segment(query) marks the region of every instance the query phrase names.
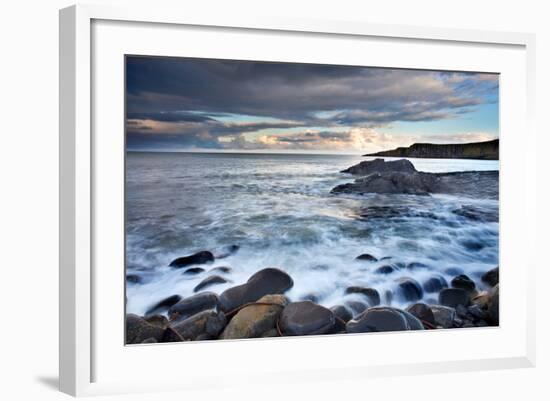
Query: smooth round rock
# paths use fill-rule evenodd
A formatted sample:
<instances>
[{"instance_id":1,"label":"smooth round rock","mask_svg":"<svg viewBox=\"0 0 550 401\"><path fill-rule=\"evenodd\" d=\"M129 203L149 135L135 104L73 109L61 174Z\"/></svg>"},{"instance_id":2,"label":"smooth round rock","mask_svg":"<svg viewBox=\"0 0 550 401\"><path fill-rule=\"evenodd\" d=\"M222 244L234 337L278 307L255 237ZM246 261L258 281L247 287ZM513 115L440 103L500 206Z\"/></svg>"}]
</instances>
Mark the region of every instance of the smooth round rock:
<instances>
[{"instance_id":1,"label":"smooth round rock","mask_svg":"<svg viewBox=\"0 0 550 401\"><path fill-rule=\"evenodd\" d=\"M353 316L350 310L344 306L342 305L337 305L330 308L334 315L341 320L346 323L350 320L351 320Z\"/></svg>"},{"instance_id":2,"label":"smooth round rock","mask_svg":"<svg viewBox=\"0 0 550 401\"><path fill-rule=\"evenodd\" d=\"M346 332L351 333L376 332L392 331L415 330L423 330L423 325L416 317L409 313L398 308L386 307L374 307L367 310L354 319L350 320L346 326Z\"/></svg>"},{"instance_id":3,"label":"smooth round rock","mask_svg":"<svg viewBox=\"0 0 550 401\"><path fill-rule=\"evenodd\" d=\"M230 273L232 270L232 268L228 266L218 266L211 269L210 272L228 273Z\"/></svg>"},{"instance_id":4,"label":"smooth round rock","mask_svg":"<svg viewBox=\"0 0 550 401\"><path fill-rule=\"evenodd\" d=\"M182 320L192 316L193 315L206 310L211 309L217 310L219 307L219 300L217 294L210 292L202 292L181 300L169 309L168 314L171 320Z\"/></svg>"},{"instance_id":5,"label":"smooth round rock","mask_svg":"<svg viewBox=\"0 0 550 401\"><path fill-rule=\"evenodd\" d=\"M346 302L346 306L350 309L354 317L365 311L368 307L366 303L358 301L351 300Z\"/></svg>"},{"instance_id":6,"label":"smooth round rock","mask_svg":"<svg viewBox=\"0 0 550 401\"><path fill-rule=\"evenodd\" d=\"M428 268L429 266L423 263L419 262L411 262L406 265L406 268L410 270L423 269Z\"/></svg>"},{"instance_id":7,"label":"smooth round rock","mask_svg":"<svg viewBox=\"0 0 550 401\"><path fill-rule=\"evenodd\" d=\"M199 274L205 271L205 269L200 267L192 267L194 268L189 268L184 271L183 274L186 275L194 275Z\"/></svg>"},{"instance_id":8,"label":"smooth round rock","mask_svg":"<svg viewBox=\"0 0 550 401\"><path fill-rule=\"evenodd\" d=\"M499 283L489 292L489 298L487 308L488 315L490 323L494 325L499 325Z\"/></svg>"},{"instance_id":9,"label":"smooth round rock","mask_svg":"<svg viewBox=\"0 0 550 401\"><path fill-rule=\"evenodd\" d=\"M214 310L207 310L196 314L171 326L171 328L175 331L185 340L199 340L209 338L217 338L224 328L226 324L226 318L223 312L219 312Z\"/></svg>"},{"instance_id":10,"label":"smooth round rock","mask_svg":"<svg viewBox=\"0 0 550 401\"><path fill-rule=\"evenodd\" d=\"M482 282L491 287L493 287L499 283L499 267L495 267L495 268L488 271L484 273L481 277Z\"/></svg>"},{"instance_id":11,"label":"smooth round rock","mask_svg":"<svg viewBox=\"0 0 550 401\"><path fill-rule=\"evenodd\" d=\"M218 275L214 275L206 278L201 281L198 285L194 287L193 292L197 292L201 290L214 285L219 284L227 283L228 281L224 278Z\"/></svg>"},{"instance_id":12,"label":"smooth round rock","mask_svg":"<svg viewBox=\"0 0 550 401\"><path fill-rule=\"evenodd\" d=\"M417 303L408 307L406 310L408 312L419 319L419 320L424 321L432 325L435 325L435 318L433 313L429 306L424 303Z\"/></svg>"},{"instance_id":13,"label":"smooth round rock","mask_svg":"<svg viewBox=\"0 0 550 401\"><path fill-rule=\"evenodd\" d=\"M160 301L152 306L147 310L145 314L146 316L164 312L166 311L172 306L181 300L183 298L179 295L172 295Z\"/></svg>"},{"instance_id":14,"label":"smooth round rock","mask_svg":"<svg viewBox=\"0 0 550 401\"><path fill-rule=\"evenodd\" d=\"M362 254L356 257L356 260L372 262L375 262L379 260L375 257L369 254L365 253L366 254Z\"/></svg>"},{"instance_id":15,"label":"smooth round rock","mask_svg":"<svg viewBox=\"0 0 550 401\"><path fill-rule=\"evenodd\" d=\"M415 280L411 278L403 278L398 280L398 287L397 291L400 297L406 301L410 302L414 302L421 299L423 296L423 292L422 288L419 283Z\"/></svg>"},{"instance_id":16,"label":"smooth round rock","mask_svg":"<svg viewBox=\"0 0 550 401\"><path fill-rule=\"evenodd\" d=\"M466 275L462 274L455 277L451 280L451 287L455 288L459 288L464 290L470 293L474 291L475 291L476 287L474 282Z\"/></svg>"},{"instance_id":17,"label":"smooth round rock","mask_svg":"<svg viewBox=\"0 0 550 401\"><path fill-rule=\"evenodd\" d=\"M388 274L393 273L397 269L390 265L385 265L378 268L374 271L374 273L379 274Z\"/></svg>"},{"instance_id":18,"label":"smooth round rock","mask_svg":"<svg viewBox=\"0 0 550 401\"><path fill-rule=\"evenodd\" d=\"M142 343L146 340L152 338L156 339L157 343L161 341L164 335L164 329L155 325L152 325L142 318L134 314L128 314L126 317L126 344L138 344Z\"/></svg>"},{"instance_id":19,"label":"smooth round rock","mask_svg":"<svg viewBox=\"0 0 550 401\"><path fill-rule=\"evenodd\" d=\"M214 261L214 256L211 252L207 251L201 251L191 255L178 258L172 261L168 266L172 267L180 268L192 265L209 263Z\"/></svg>"},{"instance_id":20,"label":"smooth round rock","mask_svg":"<svg viewBox=\"0 0 550 401\"><path fill-rule=\"evenodd\" d=\"M459 305L469 306L470 302L470 297L467 291L463 289L459 288L447 288L442 290L439 294L439 303L442 305L455 308L458 304Z\"/></svg>"},{"instance_id":21,"label":"smooth round rock","mask_svg":"<svg viewBox=\"0 0 550 401\"><path fill-rule=\"evenodd\" d=\"M284 335L291 336L323 334L330 332L334 328L336 321L334 313L330 310L324 307L309 301L289 303L284 309L281 315L280 322L280 327L281 331Z\"/></svg>"},{"instance_id":22,"label":"smooth round rock","mask_svg":"<svg viewBox=\"0 0 550 401\"><path fill-rule=\"evenodd\" d=\"M440 275L438 275L428 279L425 283L424 281L423 287L424 291L428 293L433 293L438 292L444 288L448 288L448 284L444 277Z\"/></svg>"},{"instance_id":23,"label":"smooth round rock","mask_svg":"<svg viewBox=\"0 0 550 401\"><path fill-rule=\"evenodd\" d=\"M267 268L257 272L249 278L247 282L241 285L227 289L219 297L221 308L227 312L231 311L247 303L256 301L265 295L276 294L282 294L293 286L293 280L288 274L281 270L276 268Z\"/></svg>"},{"instance_id":24,"label":"smooth round rock","mask_svg":"<svg viewBox=\"0 0 550 401\"><path fill-rule=\"evenodd\" d=\"M436 325L445 328L449 328L453 327L453 323L456 317L456 313L454 308L449 307L441 305L431 305L430 308L433 312L435 323Z\"/></svg>"},{"instance_id":25,"label":"smooth round rock","mask_svg":"<svg viewBox=\"0 0 550 401\"><path fill-rule=\"evenodd\" d=\"M346 288L345 293L348 294L360 294L366 297L368 301L369 306L376 306L380 304L380 296L377 290L373 288L368 287L354 286Z\"/></svg>"}]
</instances>

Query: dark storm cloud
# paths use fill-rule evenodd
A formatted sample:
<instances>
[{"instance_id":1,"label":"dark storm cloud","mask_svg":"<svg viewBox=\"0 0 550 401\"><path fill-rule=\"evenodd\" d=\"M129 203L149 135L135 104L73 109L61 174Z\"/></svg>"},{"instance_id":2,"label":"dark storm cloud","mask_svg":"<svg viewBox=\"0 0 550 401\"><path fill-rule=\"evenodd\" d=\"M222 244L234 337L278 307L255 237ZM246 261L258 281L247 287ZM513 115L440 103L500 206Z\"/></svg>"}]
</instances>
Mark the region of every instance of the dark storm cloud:
<instances>
[{"instance_id":1,"label":"dark storm cloud","mask_svg":"<svg viewBox=\"0 0 550 401\"><path fill-rule=\"evenodd\" d=\"M127 57L127 135L151 133L173 139L179 135L188 137L178 142L202 145L209 141L215 147L219 137L240 135L265 130L316 127L334 128L371 127L383 126L398 121L433 121L451 119L469 112L477 106L498 99L498 80L496 75L456 73L305 64L211 60L206 59L137 57Z\"/></svg>"}]
</instances>

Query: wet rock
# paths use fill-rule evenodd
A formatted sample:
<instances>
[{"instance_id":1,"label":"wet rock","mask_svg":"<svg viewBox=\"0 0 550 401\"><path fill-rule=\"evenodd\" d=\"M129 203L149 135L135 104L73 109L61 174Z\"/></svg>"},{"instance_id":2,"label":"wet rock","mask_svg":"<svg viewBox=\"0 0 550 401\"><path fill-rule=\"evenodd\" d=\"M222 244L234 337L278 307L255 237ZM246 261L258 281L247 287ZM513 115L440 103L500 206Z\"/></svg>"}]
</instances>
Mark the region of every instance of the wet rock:
<instances>
[{"instance_id":1,"label":"wet rock","mask_svg":"<svg viewBox=\"0 0 550 401\"><path fill-rule=\"evenodd\" d=\"M126 344L139 344L148 339L153 338L160 342L164 335L164 329L157 326L151 324L142 318L134 314L126 314Z\"/></svg>"},{"instance_id":2,"label":"wet rock","mask_svg":"<svg viewBox=\"0 0 550 401\"><path fill-rule=\"evenodd\" d=\"M423 269L428 268L429 266L423 263L419 262L411 262L406 265L406 268L410 270Z\"/></svg>"},{"instance_id":3,"label":"wet rock","mask_svg":"<svg viewBox=\"0 0 550 401\"><path fill-rule=\"evenodd\" d=\"M319 303L320 298L318 295L310 293L311 294L307 294L301 297L300 300L305 301L310 301L315 303Z\"/></svg>"},{"instance_id":4,"label":"wet rock","mask_svg":"<svg viewBox=\"0 0 550 401\"><path fill-rule=\"evenodd\" d=\"M351 300L352 301L347 301L346 304L352 312L353 315L356 316L363 312L368 308L368 304L359 301L355 301Z\"/></svg>"},{"instance_id":5,"label":"wet rock","mask_svg":"<svg viewBox=\"0 0 550 401\"><path fill-rule=\"evenodd\" d=\"M168 320L165 316L157 314L154 315L146 316L143 318L149 323L153 325L161 328L164 329L169 325L169 321Z\"/></svg>"},{"instance_id":6,"label":"wet rock","mask_svg":"<svg viewBox=\"0 0 550 401\"><path fill-rule=\"evenodd\" d=\"M178 295L172 295L160 301L152 306L147 310L145 314L146 316L165 312L166 311L172 306L178 302L182 299L182 297Z\"/></svg>"},{"instance_id":7,"label":"wet rock","mask_svg":"<svg viewBox=\"0 0 550 401\"><path fill-rule=\"evenodd\" d=\"M261 338L275 337L279 337L279 334L277 330L276 329L272 329L265 332L261 335Z\"/></svg>"},{"instance_id":8,"label":"wet rock","mask_svg":"<svg viewBox=\"0 0 550 401\"><path fill-rule=\"evenodd\" d=\"M481 277L482 282L491 287L492 287L496 286L499 282L499 267L490 270L484 273Z\"/></svg>"},{"instance_id":9,"label":"wet rock","mask_svg":"<svg viewBox=\"0 0 550 401\"><path fill-rule=\"evenodd\" d=\"M330 308L330 309L337 318L346 323L350 320L351 320L353 316L349 309L342 305L338 305Z\"/></svg>"},{"instance_id":10,"label":"wet rock","mask_svg":"<svg viewBox=\"0 0 550 401\"><path fill-rule=\"evenodd\" d=\"M143 278L139 275L135 274L127 274L126 277L126 282L129 283L135 284L139 284L143 282Z\"/></svg>"},{"instance_id":11,"label":"wet rock","mask_svg":"<svg viewBox=\"0 0 550 401\"><path fill-rule=\"evenodd\" d=\"M204 337L217 338L226 325L226 318L223 312L219 312L214 310L207 310L198 313L171 326L171 328L181 336L185 340L196 340L207 339Z\"/></svg>"},{"instance_id":12,"label":"wet rock","mask_svg":"<svg viewBox=\"0 0 550 401\"><path fill-rule=\"evenodd\" d=\"M230 273L232 270L232 268L227 266L217 266L219 267L214 267L214 268L209 271L211 272L228 273Z\"/></svg>"},{"instance_id":13,"label":"wet rock","mask_svg":"<svg viewBox=\"0 0 550 401\"><path fill-rule=\"evenodd\" d=\"M223 248L220 253L215 256L216 259L222 259L234 254L240 249L240 246L238 245L230 245Z\"/></svg>"},{"instance_id":14,"label":"wet rock","mask_svg":"<svg viewBox=\"0 0 550 401\"><path fill-rule=\"evenodd\" d=\"M166 343L167 342L180 342L185 340L175 331L175 330L170 327L166 327L163 337L162 342Z\"/></svg>"},{"instance_id":15,"label":"wet rock","mask_svg":"<svg viewBox=\"0 0 550 401\"><path fill-rule=\"evenodd\" d=\"M256 301L259 303L265 303L271 305L249 305L240 310L229 322L225 328L220 338L225 339L254 338L262 337L265 333L276 328L276 323L284 308L290 301L283 295L267 295Z\"/></svg>"},{"instance_id":16,"label":"wet rock","mask_svg":"<svg viewBox=\"0 0 550 401\"><path fill-rule=\"evenodd\" d=\"M211 309L217 310L219 307L219 300L217 294L210 292L203 292L183 299L169 309L168 314L171 320L184 320L200 312Z\"/></svg>"},{"instance_id":17,"label":"wet rock","mask_svg":"<svg viewBox=\"0 0 550 401\"><path fill-rule=\"evenodd\" d=\"M479 321L480 320L485 320L487 317L487 313L479 306L474 304L474 305L469 306L467 311L470 316L472 316L473 320Z\"/></svg>"},{"instance_id":18,"label":"wet rock","mask_svg":"<svg viewBox=\"0 0 550 401\"><path fill-rule=\"evenodd\" d=\"M281 270L276 268L267 268L257 272L249 278L247 282L241 285L227 289L220 296L220 303L223 310L227 312L247 303L256 301L265 295L276 294L282 294L293 286L293 280L288 274Z\"/></svg>"},{"instance_id":19,"label":"wet rock","mask_svg":"<svg viewBox=\"0 0 550 401\"><path fill-rule=\"evenodd\" d=\"M451 287L456 288L462 289L468 292L468 293L472 293L476 288L475 283L466 275L462 274L455 277L451 280Z\"/></svg>"},{"instance_id":20,"label":"wet rock","mask_svg":"<svg viewBox=\"0 0 550 401\"><path fill-rule=\"evenodd\" d=\"M386 256L381 258L380 257L379 261L384 261L392 259L392 257L390 256Z\"/></svg>"},{"instance_id":21,"label":"wet rock","mask_svg":"<svg viewBox=\"0 0 550 401\"><path fill-rule=\"evenodd\" d=\"M141 342L141 344L156 343L158 343L157 339L153 337L149 337L151 338L148 338Z\"/></svg>"},{"instance_id":22,"label":"wet rock","mask_svg":"<svg viewBox=\"0 0 550 401\"><path fill-rule=\"evenodd\" d=\"M435 324L443 328L449 328L453 327L453 323L456 317L456 313L453 308L441 305L431 305L430 308L433 312Z\"/></svg>"},{"instance_id":23,"label":"wet rock","mask_svg":"<svg viewBox=\"0 0 550 401\"><path fill-rule=\"evenodd\" d=\"M448 286L447 282L443 276L438 275L428 279L425 283L424 281L423 287L424 291L428 293L433 293L438 292L444 288L447 288Z\"/></svg>"},{"instance_id":24,"label":"wet rock","mask_svg":"<svg viewBox=\"0 0 550 401\"><path fill-rule=\"evenodd\" d=\"M442 290L439 294L439 303L444 306L455 307L459 305L469 306L470 302L470 297L467 291L463 289L459 288L447 288Z\"/></svg>"},{"instance_id":25,"label":"wet rock","mask_svg":"<svg viewBox=\"0 0 550 401\"><path fill-rule=\"evenodd\" d=\"M372 262L375 262L379 260L375 257L369 254L365 253L366 254L362 254L356 257L356 260Z\"/></svg>"},{"instance_id":26,"label":"wet rock","mask_svg":"<svg viewBox=\"0 0 550 401\"><path fill-rule=\"evenodd\" d=\"M454 213L467 219L480 222L498 222L499 218L498 209L494 211L488 211L478 207L471 205L462 205L461 207L452 211Z\"/></svg>"},{"instance_id":27,"label":"wet rock","mask_svg":"<svg viewBox=\"0 0 550 401\"><path fill-rule=\"evenodd\" d=\"M493 287L489 293L489 298L487 307L488 317L489 322L494 325L499 325L499 283L494 287Z\"/></svg>"},{"instance_id":28,"label":"wet rock","mask_svg":"<svg viewBox=\"0 0 550 401\"><path fill-rule=\"evenodd\" d=\"M324 307L309 301L302 301L288 304L284 309L281 315L280 324L280 328L283 334L289 336L324 334L333 330L336 322L335 316L332 311Z\"/></svg>"},{"instance_id":29,"label":"wet rock","mask_svg":"<svg viewBox=\"0 0 550 401\"><path fill-rule=\"evenodd\" d=\"M397 269L390 265L385 265L376 269L374 272L378 274L389 274L395 271Z\"/></svg>"},{"instance_id":30,"label":"wet rock","mask_svg":"<svg viewBox=\"0 0 550 401\"><path fill-rule=\"evenodd\" d=\"M388 171L390 172L373 173L364 177L357 179L352 183L341 184L332 189L330 193L350 193L363 194L368 193L391 194L403 194L426 195L436 192L442 192L440 189L439 179L436 174L420 172L406 173L402 172Z\"/></svg>"},{"instance_id":31,"label":"wet rock","mask_svg":"<svg viewBox=\"0 0 550 401\"><path fill-rule=\"evenodd\" d=\"M196 267L192 267L194 268L189 268L184 271L183 274L186 275L194 275L199 274L205 271L205 269L204 268Z\"/></svg>"},{"instance_id":32,"label":"wet rock","mask_svg":"<svg viewBox=\"0 0 550 401\"><path fill-rule=\"evenodd\" d=\"M212 276L210 276L201 281L198 285L194 287L193 292L197 292L213 285L227 283L228 281L224 278L220 276L216 275Z\"/></svg>"},{"instance_id":33,"label":"wet rock","mask_svg":"<svg viewBox=\"0 0 550 401\"><path fill-rule=\"evenodd\" d=\"M398 293L400 297L406 301L413 302L421 299L423 295L423 290L419 283L415 280L411 278L402 278L398 280Z\"/></svg>"},{"instance_id":34,"label":"wet rock","mask_svg":"<svg viewBox=\"0 0 550 401\"><path fill-rule=\"evenodd\" d=\"M357 286L350 286L345 291L346 294L360 294L366 297L368 301L369 306L376 306L380 304L380 296L377 290L373 288Z\"/></svg>"},{"instance_id":35,"label":"wet rock","mask_svg":"<svg viewBox=\"0 0 550 401\"><path fill-rule=\"evenodd\" d=\"M191 255L178 258L172 261L169 266L173 267L180 268L192 265L203 264L209 263L214 261L214 256L211 252L207 251L201 251Z\"/></svg>"},{"instance_id":36,"label":"wet rock","mask_svg":"<svg viewBox=\"0 0 550 401\"><path fill-rule=\"evenodd\" d=\"M473 304L478 306L482 309L484 310L488 309L488 307L490 296L489 292L485 291L479 293L471 299L471 300Z\"/></svg>"},{"instance_id":37,"label":"wet rock","mask_svg":"<svg viewBox=\"0 0 550 401\"><path fill-rule=\"evenodd\" d=\"M429 306L423 303L417 303L408 307L406 310L408 312L419 319L419 320L424 321L432 325L435 325L435 318L433 313Z\"/></svg>"},{"instance_id":38,"label":"wet rock","mask_svg":"<svg viewBox=\"0 0 550 401\"><path fill-rule=\"evenodd\" d=\"M367 310L354 319L349 321L346 326L346 331L350 333L373 332L393 331L412 330L423 330L423 325L416 317L409 313L400 309L389 307L374 307Z\"/></svg>"},{"instance_id":39,"label":"wet rock","mask_svg":"<svg viewBox=\"0 0 550 401\"><path fill-rule=\"evenodd\" d=\"M347 173L357 175L366 175L377 172L395 171L406 172L415 172L417 171L414 166L410 161L405 159L390 161L386 161L380 158L369 161L363 161L358 164L341 171L343 173Z\"/></svg>"}]
</instances>

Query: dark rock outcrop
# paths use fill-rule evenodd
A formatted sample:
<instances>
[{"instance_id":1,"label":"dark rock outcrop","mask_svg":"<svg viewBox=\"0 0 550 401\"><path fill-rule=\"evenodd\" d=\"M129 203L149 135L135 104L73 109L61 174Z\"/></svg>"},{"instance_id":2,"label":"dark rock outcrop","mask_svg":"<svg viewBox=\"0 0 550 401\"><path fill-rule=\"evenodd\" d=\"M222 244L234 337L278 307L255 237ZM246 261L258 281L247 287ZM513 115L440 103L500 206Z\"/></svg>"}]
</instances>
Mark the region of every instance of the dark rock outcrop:
<instances>
[{"instance_id":1,"label":"dark rock outcrop","mask_svg":"<svg viewBox=\"0 0 550 401\"><path fill-rule=\"evenodd\" d=\"M385 265L376 269L374 272L378 274L389 274L395 271L397 269L391 265Z\"/></svg>"},{"instance_id":2,"label":"dark rock outcrop","mask_svg":"<svg viewBox=\"0 0 550 401\"><path fill-rule=\"evenodd\" d=\"M453 327L453 323L456 317L456 313L454 308L446 306L440 305L431 305L430 308L432 311L436 325L443 328L449 328Z\"/></svg>"},{"instance_id":3,"label":"dark rock outcrop","mask_svg":"<svg viewBox=\"0 0 550 401\"><path fill-rule=\"evenodd\" d=\"M373 262L375 262L379 260L375 257L369 254L362 254L358 256L357 255L356 260L366 261Z\"/></svg>"},{"instance_id":4,"label":"dark rock outcrop","mask_svg":"<svg viewBox=\"0 0 550 401\"><path fill-rule=\"evenodd\" d=\"M416 143L408 147L402 147L392 150L385 151L364 155L365 156L407 157L414 158L445 158L468 159L499 160L499 139L489 141L459 144L442 144Z\"/></svg>"},{"instance_id":5,"label":"dark rock outcrop","mask_svg":"<svg viewBox=\"0 0 550 401\"><path fill-rule=\"evenodd\" d=\"M198 285L194 287L193 291L196 292L216 284L221 284L229 282L224 278L218 275L214 275L208 277L201 281Z\"/></svg>"},{"instance_id":6,"label":"dark rock outcrop","mask_svg":"<svg viewBox=\"0 0 550 401\"><path fill-rule=\"evenodd\" d=\"M462 289L469 293L470 293L474 292L476 288L475 284L467 275L463 274L462 274L455 277L451 280L451 287L453 288L457 288Z\"/></svg>"},{"instance_id":7,"label":"dark rock outcrop","mask_svg":"<svg viewBox=\"0 0 550 401\"><path fill-rule=\"evenodd\" d=\"M415 172L417 171L411 162L405 159L398 160L392 161L385 161L382 159L376 159L374 160L361 162L342 171L342 173L348 173L356 175L360 175L365 176L373 173L388 172Z\"/></svg>"},{"instance_id":8,"label":"dark rock outcrop","mask_svg":"<svg viewBox=\"0 0 550 401\"><path fill-rule=\"evenodd\" d=\"M411 278L402 278L398 280L398 294L403 300L413 302L421 299L423 295L423 290L419 283L415 280Z\"/></svg>"},{"instance_id":9,"label":"dark rock outcrop","mask_svg":"<svg viewBox=\"0 0 550 401\"><path fill-rule=\"evenodd\" d=\"M222 310L228 312L247 303L256 301L265 295L276 294L282 294L293 286L293 280L288 274L281 270L276 268L267 268L257 272L249 278L246 283L227 289L221 294L219 298Z\"/></svg>"},{"instance_id":10,"label":"dark rock outcrop","mask_svg":"<svg viewBox=\"0 0 550 401\"><path fill-rule=\"evenodd\" d=\"M203 311L212 309L216 311L219 307L219 298L215 293L209 292L203 292L183 299L171 307L168 313L171 320L184 320L193 315Z\"/></svg>"},{"instance_id":11,"label":"dark rock outcrop","mask_svg":"<svg viewBox=\"0 0 550 401\"><path fill-rule=\"evenodd\" d=\"M414 330L421 330L424 328L422 324L416 317L409 313L400 309L389 307L374 307L368 309L363 313L347 323L346 327L347 333L376 332L391 331Z\"/></svg>"},{"instance_id":12,"label":"dark rock outcrop","mask_svg":"<svg viewBox=\"0 0 550 401\"><path fill-rule=\"evenodd\" d=\"M338 305L331 308L330 309L336 317L345 323L346 323L353 318L353 316L349 309L342 305Z\"/></svg>"},{"instance_id":13,"label":"dark rock outcrop","mask_svg":"<svg viewBox=\"0 0 550 401\"><path fill-rule=\"evenodd\" d=\"M335 328L336 321L334 313L330 310L324 307L309 301L302 301L288 304L284 309L281 315L280 324L280 328L283 334L289 336L324 334L328 333Z\"/></svg>"},{"instance_id":14,"label":"dark rock outcrop","mask_svg":"<svg viewBox=\"0 0 550 401\"><path fill-rule=\"evenodd\" d=\"M446 280L443 276L437 275L436 276L429 278L425 283L424 281L423 287L424 291L428 293L433 293L438 292L444 288L448 288L448 284Z\"/></svg>"},{"instance_id":15,"label":"dark rock outcrop","mask_svg":"<svg viewBox=\"0 0 550 401\"><path fill-rule=\"evenodd\" d=\"M201 251L192 255L181 257L174 260L168 265L172 267L180 268L192 265L209 263L214 261L214 256L211 252L207 251Z\"/></svg>"},{"instance_id":16,"label":"dark rock outcrop","mask_svg":"<svg viewBox=\"0 0 550 401\"><path fill-rule=\"evenodd\" d=\"M419 319L419 320L424 321L432 325L435 325L435 318L433 312L427 304L421 303L417 303L408 307L406 310L408 312Z\"/></svg>"},{"instance_id":17,"label":"dark rock outcrop","mask_svg":"<svg viewBox=\"0 0 550 401\"><path fill-rule=\"evenodd\" d=\"M199 274L205 271L205 269L200 267L194 267L186 269L183 273L185 275L194 275Z\"/></svg>"},{"instance_id":18,"label":"dark rock outcrop","mask_svg":"<svg viewBox=\"0 0 550 401\"><path fill-rule=\"evenodd\" d=\"M151 324L142 318L134 314L128 314L126 317L126 344L138 344L142 343L146 340L153 338L158 342L162 341L164 335L165 329L152 324Z\"/></svg>"}]
</instances>

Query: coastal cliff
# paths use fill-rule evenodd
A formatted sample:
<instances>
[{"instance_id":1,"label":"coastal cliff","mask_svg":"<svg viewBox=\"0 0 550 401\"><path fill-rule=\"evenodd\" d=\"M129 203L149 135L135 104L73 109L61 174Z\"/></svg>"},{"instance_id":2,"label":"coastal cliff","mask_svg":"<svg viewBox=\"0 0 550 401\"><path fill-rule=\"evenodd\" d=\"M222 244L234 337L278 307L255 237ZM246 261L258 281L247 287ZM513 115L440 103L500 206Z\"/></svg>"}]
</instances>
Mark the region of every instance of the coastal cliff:
<instances>
[{"instance_id":1,"label":"coastal cliff","mask_svg":"<svg viewBox=\"0 0 550 401\"><path fill-rule=\"evenodd\" d=\"M460 144L444 144L416 143L408 147L401 147L391 150L363 155L366 156L406 157L415 158L446 158L469 159L499 160L499 139L489 141Z\"/></svg>"}]
</instances>

